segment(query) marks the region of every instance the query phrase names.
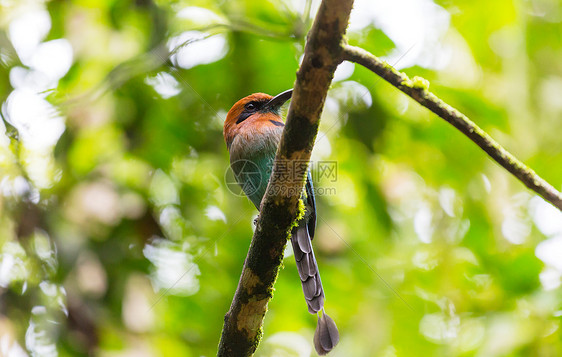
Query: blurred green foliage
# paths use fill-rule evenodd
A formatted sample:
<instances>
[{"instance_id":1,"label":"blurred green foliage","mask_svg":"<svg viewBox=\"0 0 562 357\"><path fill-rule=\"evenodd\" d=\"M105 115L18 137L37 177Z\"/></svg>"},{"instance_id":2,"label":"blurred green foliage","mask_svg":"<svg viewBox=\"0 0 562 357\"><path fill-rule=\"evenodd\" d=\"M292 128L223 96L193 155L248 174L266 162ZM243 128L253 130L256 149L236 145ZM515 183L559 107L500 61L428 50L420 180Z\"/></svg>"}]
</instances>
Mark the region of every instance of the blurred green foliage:
<instances>
[{"instance_id":1,"label":"blurred green foliage","mask_svg":"<svg viewBox=\"0 0 562 357\"><path fill-rule=\"evenodd\" d=\"M278 93L292 86L318 1L206 1L122 0L24 1L0 0L0 241L0 356L214 356L223 322L235 290L257 212L247 199L228 189L228 154L222 138L222 123L231 104L252 92ZM316 171L326 162L337 163L337 178L315 171L319 218L315 246L327 297L326 308L339 326L342 338L333 356L562 356L562 215L514 179L461 134L365 69L344 63L337 74L327 100L313 157ZM559 0L509 1L453 1L405 0L392 2L356 1L348 41L383 57L412 76L428 78L433 92L462 111L559 189L562 181L562 4ZM307 310L289 249L267 315L258 356L310 356L315 319Z\"/></svg>"}]
</instances>

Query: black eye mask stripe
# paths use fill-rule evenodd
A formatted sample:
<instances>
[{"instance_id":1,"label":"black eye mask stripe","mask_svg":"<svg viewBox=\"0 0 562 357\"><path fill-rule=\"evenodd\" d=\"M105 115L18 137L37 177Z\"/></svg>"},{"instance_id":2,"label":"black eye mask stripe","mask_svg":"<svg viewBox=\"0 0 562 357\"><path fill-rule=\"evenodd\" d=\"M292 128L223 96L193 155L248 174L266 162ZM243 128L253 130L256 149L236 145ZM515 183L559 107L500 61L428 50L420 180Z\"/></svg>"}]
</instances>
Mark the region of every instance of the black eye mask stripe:
<instances>
[{"instance_id":1,"label":"black eye mask stripe","mask_svg":"<svg viewBox=\"0 0 562 357\"><path fill-rule=\"evenodd\" d=\"M253 111L245 111L241 113L236 122L238 124L242 122L248 118L250 116L256 112Z\"/></svg>"},{"instance_id":2,"label":"black eye mask stripe","mask_svg":"<svg viewBox=\"0 0 562 357\"><path fill-rule=\"evenodd\" d=\"M254 104L253 108L249 109L250 108L245 108L243 112L241 113L236 122L236 124L238 124L242 122L252 115L256 113L261 111L262 107L267 103L267 99L263 101L254 101L247 104Z\"/></svg>"}]
</instances>

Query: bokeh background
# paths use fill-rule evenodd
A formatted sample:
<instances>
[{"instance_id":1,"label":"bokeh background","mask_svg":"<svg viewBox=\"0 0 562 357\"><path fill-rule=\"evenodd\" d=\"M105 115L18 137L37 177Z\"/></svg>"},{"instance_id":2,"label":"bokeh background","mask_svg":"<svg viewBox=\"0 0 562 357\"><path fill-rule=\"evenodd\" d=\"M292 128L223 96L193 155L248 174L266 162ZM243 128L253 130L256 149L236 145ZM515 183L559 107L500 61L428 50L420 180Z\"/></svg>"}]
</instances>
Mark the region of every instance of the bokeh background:
<instances>
[{"instance_id":1,"label":"bokeh background","mask_svg":"<svg viewBox=\"0 0 562 357\"><path fill-rule=\"evenodd\" d=\"M252 234L256 212L249 200L230 191L227 180L228 155L221 133L227 109L238 99L256 91L275 94L292 87L318 1L0 0L0 356L215 356L225 313L231 302ZM562 214L522 185L453 128L367 70L344 62L337 72L327 100L313 157L319 221L315 247L327 296L326 309L338 324L342 340L331 356L562 356ZM357 0L348 31L349 43L366 48L408 74L426 77L435 93L467 115L557 188L562 189L562 3L558 0L496 1ZM307 312L293 258L289 249L264 324L264 337L256 356L315 356L311 343L316 320ZM337 163L337 178L317 171L324 161Z\"/></svg>"}]
</instances>

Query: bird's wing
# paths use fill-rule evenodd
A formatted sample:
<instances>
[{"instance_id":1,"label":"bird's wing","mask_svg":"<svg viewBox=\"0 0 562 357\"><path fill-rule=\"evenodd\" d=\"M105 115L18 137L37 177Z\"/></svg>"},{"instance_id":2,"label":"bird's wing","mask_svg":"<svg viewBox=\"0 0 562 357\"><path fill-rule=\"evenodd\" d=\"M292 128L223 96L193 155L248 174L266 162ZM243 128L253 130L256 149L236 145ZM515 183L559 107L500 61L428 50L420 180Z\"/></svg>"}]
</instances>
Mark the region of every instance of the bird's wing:
<instances>
[{"instance_id":1,"label":"bird's wing","mask_svg":"<svg viewBox=\"0 0 562 357\"><path fill-rule=\"evenodd\" d=\"M306 207L309 212L308 226L308 230L311 240L314 239L316 224L316 205L315 200L314 189L313 185L310 171L308 171L307 178L305 187L306 199Z\"/></svg>"}]
</instances>

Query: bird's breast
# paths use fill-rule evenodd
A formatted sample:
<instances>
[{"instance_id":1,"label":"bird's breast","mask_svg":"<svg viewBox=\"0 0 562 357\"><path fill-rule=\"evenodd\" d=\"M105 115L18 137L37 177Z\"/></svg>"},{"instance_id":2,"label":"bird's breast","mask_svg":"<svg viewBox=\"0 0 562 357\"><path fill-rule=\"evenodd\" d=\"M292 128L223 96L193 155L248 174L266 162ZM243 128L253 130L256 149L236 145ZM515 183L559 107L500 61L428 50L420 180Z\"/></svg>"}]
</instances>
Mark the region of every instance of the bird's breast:
<instances>
[{"instance_id":1,"label":"bird's breast","mask_svg":"<svg viewBox=\"0 0 562 357\"><path fill-rule=\"evenodd\" d=\"M273 126L268 126L266 127L253 127L246 130L240 130L238 134L232 142L230 149L230 155L231 161L243 159L250 160L254 157L266 155L274 157L281 137L282 127Z\"/></svg>"},{"instance_id":2,"label":"bird's breast","mask_svg":"<svg viewBox=\"0 0 562 357\"><path fill-rule=\"evenodd\" d=\"M234 139L230 148L230 160L232 169L238 182L248 197L258 209L265 192L271 174L272 166L282 131L282 127L274 126L267 126L269 127L255 128L251 130L240 131Z\"/></svg>"}]
</instances>

